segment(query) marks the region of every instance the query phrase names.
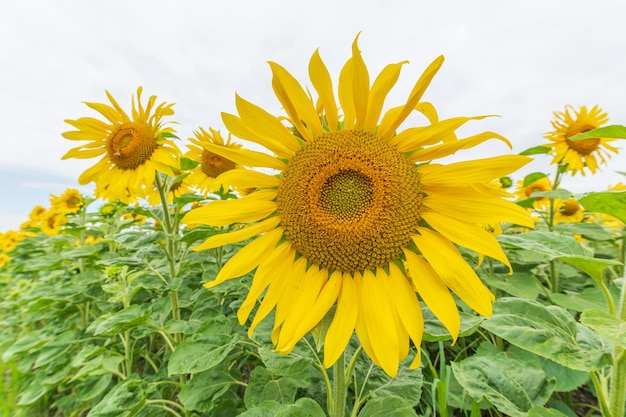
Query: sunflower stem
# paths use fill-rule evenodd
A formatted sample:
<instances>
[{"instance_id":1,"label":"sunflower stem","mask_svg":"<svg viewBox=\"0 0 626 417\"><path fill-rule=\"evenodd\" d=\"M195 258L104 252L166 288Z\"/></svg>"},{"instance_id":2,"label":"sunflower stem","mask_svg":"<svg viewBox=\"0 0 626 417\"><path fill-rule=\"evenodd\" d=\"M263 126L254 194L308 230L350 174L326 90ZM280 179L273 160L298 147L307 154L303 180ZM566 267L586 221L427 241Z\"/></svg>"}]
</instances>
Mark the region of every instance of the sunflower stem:
<instances>
[{"instance_id":1,"label":"sunflower stem","mask_svg":"<svg viewBox=\"0 0 626 417\"><path fill-rule=\"evenodd\" d=\"M160 199L163 211L163 222L162 222L166 235L166 245L164 249L168 260L170 277L169 284L172 284L176 276L175 242L173 238L174 234L174 229L170 211L168 205L166 185L162 180L160 174L156 172L155 176L155 180L160 197ZM169 293L171 302L172 314L172 320L180 320L180 313L177 289L170 287ZM181 336L179 332L173 335L176 346L181 343ZM172 215L176 216L176 212Z\"/></svg>"},{"instance_id":2,"label":"sunflower stem","mask_svg":"<svg viewBox=\"0 0 626 417\"><path fill-rule=\"evenodd\" d=\"M626 349L615 344L613 352L613 368L611 374L611 381L609 397L609 403L610 417L623 417L626 400ZM626 278L622 282L621 293L618 308L615 315L623 321L626 321Z\"/></svg>"},{"instance_id":3,"label":"sunflower stem","mask_svg":"<svg viewBox=\"0 0 626 417\"><path fill-rule=\"evenodd\" d=\"M344 417L345 413L345 407L347 391L345 363L344 358L344 354L343 352L333 366L333 391L332 395L331 408L329 411L329 417Z\"/></svg>"}]
</instances>

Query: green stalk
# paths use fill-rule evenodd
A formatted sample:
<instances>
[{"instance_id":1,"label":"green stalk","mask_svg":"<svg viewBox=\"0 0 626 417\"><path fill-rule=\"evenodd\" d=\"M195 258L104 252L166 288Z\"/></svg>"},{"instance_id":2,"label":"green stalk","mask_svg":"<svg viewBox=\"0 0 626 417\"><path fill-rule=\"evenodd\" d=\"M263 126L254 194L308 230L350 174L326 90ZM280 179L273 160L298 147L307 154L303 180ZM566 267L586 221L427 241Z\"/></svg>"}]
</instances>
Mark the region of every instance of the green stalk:
<instances>
[{"instance_id":1,"label":"green stalk","mask_svg":"<svg viewBox=\"0 0 626 417\"><path fill-rule=\"evenodd\" d=\"M331 408L329 411L329 417L344 417L347 391L347 386L345 376L345 367L344 354L343 352L333 366L333 390Z\"/></svg>"},{"instance_id":2,"label":"green stalk","mask_svg":"<svg viewBox=\"0 0 626 417\"><path fill-rule=\"evenodd\" d=\"M155 180L160 197L163 213L163 224L166 234L166 245L164 249L165 250L168 261L170 277L170 285L176 277L176 259L175 261L176 245L173 238L174 232L174 228L167 201L167 191L165 185L161 179L160 174L156 172ZM172 310L172 319L177 320L181 320L177 290L171 289L169 292ZM178 345L181 341L181 335L178 333L173 335L175 343Z\"/></svg>"},{"instance_id":3,"label":"green stalk","mask_svg":"<svg viewBox=\"0 0 626 417\"><path fill-rule=\"evenodd\" d=\"M624 408L626 404L626 349L616 345L615 344L613 352L613 366L611 376L611 382L609 398L609 408L611 417L624 417ZM626 277L622 282L622 286L617 315L622 321L626 321Z\"/></svg>"}]
</instances>

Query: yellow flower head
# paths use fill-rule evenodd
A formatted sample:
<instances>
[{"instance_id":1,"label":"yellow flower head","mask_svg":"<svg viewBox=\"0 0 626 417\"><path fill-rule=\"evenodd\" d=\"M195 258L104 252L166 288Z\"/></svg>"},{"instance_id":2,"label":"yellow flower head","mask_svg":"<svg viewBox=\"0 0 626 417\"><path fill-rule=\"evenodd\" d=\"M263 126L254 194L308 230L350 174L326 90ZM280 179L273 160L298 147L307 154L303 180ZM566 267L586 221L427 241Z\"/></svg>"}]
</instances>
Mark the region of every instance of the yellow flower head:
<instances>
[{"instance_id":1,"label":"yellow flower head","mask_svg":"<svg viewBox=\"0 0 626 417\"><path fill-rule=\"evenodd\" d=\"M187 145L188 151L184 156L189 159L199 162L199 165L193 169L191 174L187 178L188 182L198 188L205 197L209 194L218 190L221 185L215 182L215 178L221 174L232 169L238 168L238 165L226 156L214 152L214 148L218 147L232 149L239 149L242 145L235 143L231 143L231 134L225 142L219 131L209 128L209 132L202 128L194 132L195 138L189 138L193 145Z\"/></svg>"},{"instance_id":2,"label":"yellow flower head","mask_svg":"<svg viewBox=\"0 0 626 417\"><path fill-rule=\"evenodd\" d=\"M598 169L599 162L604 164L610 156L609 152L618 153L616 148L607 143L616 139L606 138L594 138L571 142L570 138L578 134L593 130L607 123L608 119L607 113L603 112L597 105L588 111L586 106L581 106L577 112L573 106L567 105L565 112L554 112L555 119L551 123L554 130L547 133L543 136L551 142L545 145L552 148L550 153L554 155L552 163L561 165L568 164L567 170L574 175L579 172L585 176L585 168L589 168L592 174Z\"/></svg>"},{"instance_id":3,"label":"yellow flower head","mask_svg":"<svg viewBox=\"0 0 626 417\"><path fill-rule=\"evenodd\" d=\"M31 210L31 211L29 215L29 219L36 222L39 221L45 217L48 210L42 206L38 205Z\"/></svg>"},{"instance_id":4,"label":"yellow flower head","mask_svg":"<svg viewBox=\"0 0 626 417\"><path fill-rule=\"evenodd\" d=\"M53 195L52 194L50 199L52 210L58 213L62 213L67 214L76 213L84 204L82 196L78 190L73 188L68 188L64 193L59 196Z\"/></svg>"},{"instance_id":5,"label":"yellow flower head","mask_svg":"<svg viewBox=\"0 0 626 417\"><path fill-rule=\"evenodd\" d=\"M64 213L56 212L52 210L48 210L44 218L39 222L38 226L43 233L50 236L54 236L58 235L61 228L64 225L69 221Z\"/></svg>"},{"instance_id":6,"label":"yellow flower head","mask_svg":"<svg viewBox=\"0 0 626 417\"><path fill-rule=\"evenodd\" d=\"M555 213L554 218L554 224L563 223L574 223L581 222L584 217L584 209L580 205L575 197L571 197L567 200L555 199L554 202Z\"/></svg>"},{"instance_id":7,"label":"yellow flower head","mask_svg":"<svg viewBox=\"0 0 626 417\"><path fill-rule=\"evenodd\" d=\"M534 222L525 210L502 197L507 193L488 184L530 162L526 156L510 155L444 165L429 162L494 138L510 143L491 131L458 140L453 132L467 121L481 117L460 117L438 121L433 106L419 101L443 61L443 56L434 60L418 80L405 103L382 112L385 98L398 78L403 62L387 65L372 83L355 39L351 57L340 72L337 103L328 69L316 51L309 62L309 74L317 97L314 102L308 92L286 69L271 61L274 91L288 118L277 117L237 96L238 115L223 114L223 121L232 134L260 145L275 154L216 146L205 148L242 166L276 170L277 176L242 168L233 169L219 176L221 182L243 189L256 189L240 199L216 201L189 212L183 221L220 227L237 223L245 226L229 233L210 237L196 249L208 249L258 236L229 260L214 281L204 284L209 288L257 269L249 292L238 312L239 322L246 322L258 299L264 294L250 326L249 333L275 308L273 339L277 352L286 353L336 305L324 342L324 365L331 366L341 355L355 330L367 355L389 375L396 375L400 361L408 355L410 339L419 350L424 325L418 295L457 339L461 322L451 290L479 314L491 315L494 298L456 248L455 243L510 265L498 242L482 225L510 222L531 227ZM399 130L402 123L417 108L426 111L433 124ZM419 366L419 351L411 367Z\"/></svg>"},{"instance_id":8,"label":"yellow flower head","mask_svg":"<svg viewBox=\"0 0 626 417\"><path fill-rule=\"evenodd\" d=\"M123 110L108 91L106 93L112 105L97 103L86 103L86 105L100 113L106 120L101 120L89 117L65 121L78 130L63 133L63 137L70 140L89 141L89 143L74 148L65 154L62 158L85 158L102 157L95 165L85 171L79 178L79 184L96 183L96 197L112 200L119 200L125 203L132 202L138 197L143 197L152 187L156 172L173 175L172 168L178 165L177 159L180 153L176 145L166 138L173 136L174 130L170 127L165 127L161 120L165 116L173 115L172 104L162 103L155 107L156 96L151 96L145 109L141 102L142 87L137 89L137 97L132 99L132 112L130 116Z\"/></svg>"},{"instance_id":9,"label":"yellow flower head","mask_svg":"<svg viewBox=\"0 0 626 417\"><path fill-rule=\"evenodd\" d=\"M517 186L515 194L518 200L523 200L529 198L533 193L538 192L544 192L552 190L552 186L550 181L548 177L543 177L529 184L524 185L524 180L518 180L516 184ZM542 209L548 207L549 203L549 198L545 197L532 197L536 199L533 203L533 206L538 209Z\"/></svg>"},{"instance_id":10,"label":"yellow flower head","mask_svg":"<svg viewBox=\"0 0 626 417\"><path fill-rule=\"evenodd\" d=\"M0 253L0 268L4 267L8 262L10 258L7 254L3 253Z\"/></svg>"},{"instance_id":11,"label":"yellow flower head","mask_svg":"<svg viewBox=\"0 0 626 417\"><path fill-rule=\"evenodd\" d=\"M6 252L10 252L17 244L19 242L24 239L24 234L13 230L9 230L3 233L0 233L0 250Z\"/></svg>"}]
</instances>

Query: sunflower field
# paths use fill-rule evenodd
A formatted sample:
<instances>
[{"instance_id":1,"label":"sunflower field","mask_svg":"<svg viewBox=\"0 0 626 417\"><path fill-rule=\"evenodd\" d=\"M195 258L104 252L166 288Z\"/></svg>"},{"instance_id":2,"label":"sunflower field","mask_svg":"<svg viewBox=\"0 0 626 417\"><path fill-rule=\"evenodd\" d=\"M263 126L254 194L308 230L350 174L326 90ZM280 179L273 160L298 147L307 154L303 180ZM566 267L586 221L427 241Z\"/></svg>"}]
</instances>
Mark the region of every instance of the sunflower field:
<instances>
[{"instance_id":1,"label":"sunflower field","mask_svg":"<svg viewBox=\"0 0 626 417\"><path fill-rule=\"evenodd\" d=\"M71 189L51 197L49 207L36 206L19 229L0 232L0 416L179 417L380 417L441 416L624 417L626 397L626 293L624 281L626 185L616 183L605 191L575 195L559 185L565 176L593 176L617 151L616 140L626 137L626 126L608 124L608 116L599 106L569 106L555 113L544 142L518 153L452 162L444 159L494 140L512 147L508 139L490 130L459 138L458 128L476 125L488 114L440 119L434 104L421 99L445 59L440 55L425 69L402 104L385 105L405 62L389 64L371 81L356 38L336 85L317 50L308 63L310 83L302 84L280 65L271 61L272 87L284 113L277 116L236 95L237 114L221 113L224 129L198 128L181 151L172 104L158 102L156 95L144 100L140 86L126 108L107 92L108 103L86 102L91 115L65 121L72 128L61 135L75 144L64 157L96 161L77 180L96 187L93 196ZM547 171L521 175L516 172L534 159L545 159Z\"/></svg>"}]
</instances>

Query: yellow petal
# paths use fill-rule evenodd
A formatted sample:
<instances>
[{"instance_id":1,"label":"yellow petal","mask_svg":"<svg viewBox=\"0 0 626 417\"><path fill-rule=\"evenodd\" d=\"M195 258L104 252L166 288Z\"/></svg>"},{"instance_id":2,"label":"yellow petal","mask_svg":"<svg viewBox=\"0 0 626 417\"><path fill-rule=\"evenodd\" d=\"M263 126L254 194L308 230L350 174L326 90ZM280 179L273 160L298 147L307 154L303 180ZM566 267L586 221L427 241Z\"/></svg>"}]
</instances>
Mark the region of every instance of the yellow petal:
<instances>
[{"instance_id":1,"label":"yellow petal","mask_svg":"<svg viewBox=\"0 0 626 417\"><path fill-rule=\"evenodd\" d=\"M211 288L227 280L240 277L248 273L258 266L263 258L267 257L267 254L272 252L282 236L283 229L275 229L259 237L242 248L234 255L228 261L217 274L216 279L203 285L207 288Z\"/></svg>"},{"instance_id":2,"label":"yellow petal","mask_svg":"<svg viewBox=\"0 0 626 417\"><path fill-rule=\"evenodd\" d=\"M272 84L276 95L296 128L302 133L304 138L308 140L312 139L309 133L309 128L315 136L321 136L323 132L320 119L309 97L296 79L285 69L281 66L273 62L269 62L273 75Z\"/></svg>"},{"instance_id":3,"label":"yellow petal","mask_svg":"<svg viewBox=\"0 0 626 417\"><path fill-rule=\"evenodd\" d=\"M325 269L321 269L316 265L312 265L306 272L300 288L293 292L290 299L285 300L287 305L291 307L288 311L284 313L284 319L276 349L280 353L289 353L295 346L299 339L303 337L307 332L317 325L323 316L318 317L315 313L314 306L318 298L328 279L328 271ZM302 334L296 331L299 329L306 329ZM286 292L282 297L289 296ZM277 311L277 321L279 319Z\"/></svg>"},{"instance_id":4,"label":"yellow petal","mask_svg":"<svg viewBox=\"0 0 626 417\"><path fill-rule=\"evenodd\" d=\"M390 285L389 287L391 298L394 302L399 317L410 338L417 349L417 353L415 358L411 365L411 369L416 369L419 365L421 356L420 349L424 328L424 322L420 304L415 292L407 278L404 274L394 263L390 263L389 270Z\"/></svg>"},{"instance_id":5,"label":"yellow petal","mask_svg":"<svg viewBox=\"0 0 626 417\"><path fill-rule=\"evenodd\" d=\"M459 217L460 214L478 224L485 225L504 222L508 222L528 227L534 227L534 221L527 211L521 207L509 201L479 193L476 189L471 187L457 186L448 187L439 185L425 186L425 192L429 195L424 200L424 205L433 211L454 218Z\"/></svg>"},{"instance_id":6,"label":"yellow petal","mask_svg":"<svg viewBox=\"0 0 626 417\"><path fill-rule=\"evenodd\" d=\"M248 318L251 311L265 289L277 276L282 277L289 273L291 269L295 252L289 243L283 243L278 246L268 246L267 250L258 252L259 261L257 261L258 267L247 295L237 313L240 324L245 323Z\"/></svg>"},{"instance_id":7,"label":"yellow petal","mask_svg":"<svg viewBox=\"0 0 626 417\"><path fill-rule=\"evenodd\" d=\"M394 306L389 294L390 279L380 268L376 276L369 270L364 270L361 291L361 307L358 313L363 316L371 345L379 364L387 374L393 377L397 374L399 362L398 352L399 348L398 331L395 325L394 312Z\"/></svg>"},{"instance_id":8,"label":"yellow petal","mask_svg":"<svg viewBox=\"0 0 626 417\"><path fill-rule=\"evenodd\" d=\"M504 252L496 239L488 232L480 227L474 225L451 217L425 210L422 214L422 218L439 233L457 244L482 254L498 260L509 267L510 272L513 272L510 264Z\"/></svg>"},{"instance_id":9,"label":"yellow petal","mask_svg":"<svg viewBox=\"0 0 626 417\"><path fill-rule=\"evenodd\" d=\"M122 112L118 112L113 108L105 104L97 103L85 102L86 105L102 114L105 118L115 125L122 123L130 123L130 120L126 114Z\"/></svg>"},{"instance_id":10,"label":"yellow petal","mask_svg":"<svg viewBox=\"0 0 626 417\"><path fill-rule=\"evenodd\" d=\"M331 131L338 129L338 110L333 91L332 80L327 68L319 55L318 49L317 49L311 58L309 65L309 76L314 87L318 94L318 101L317 105L322 109L328 125Z\"/></svg>"},{"instance_id":11,"label":"yellow petal","mask_svg":"<svg viewBox=\"0 0 626 417\"><path fill-rule=\"evenodd\" d=\"M421 297L433 313L441 322L451 334L454 343L457 339L460 328L460 317L458 313L457 307L451 294L446 286L431 266L419 256L408 249L403 249L411 281Z\"/></svg>"},{"instance_id":12,"label":"yellow petal","mask_svg":"<svg viewBox=\"0 0 626 417\"><path fill-rule=\"evenodd\" d=\"M408 63L408 61L404 61L399 63L387 65L376 78L373 84L369 95L366 121L365 126L365 131L374 131L378 123L386 97L397 81L399 77L401 68L403 64Z\"/></svg>"},{"instance_id":13,"label":"yellow petal","mask_svg":"<svg viewBox=\"0 0 626 417\"><path fill-rule=\"evenodd\" d=\"M349 130L354 128L355 120L355 112L353 90L353 58L350 58L344 65L339 75L338 94L339 100L344 116L344 129Z\"/></svg>"},{"instance_id":14,"label":"yellow petal","mask_svg":"<svg viewBox=\"0 0 626 417\"><path fill-rule=\"evenodd\" d=\"M215 183L226 186L233 186L240 189L257 188L266 188L277 187L280 183L280 178L257 171L242 169L232 169L221 174L215 179Z\"/></svg>"},{"instance_id":15,"label":"yellow petal","mask_svg":"<svg viewBox=\"0 0 626 417\"><path fill-rule=\"evenodd\" d=\"M284 126L278 118L266 111L260 107L253 104L236 95L236 105L241 119L250 127L255 127L258 133L262 133L264 141L271 140L292 150L298 150L301 146L297 139L293 136L290 130Z\"/></svg>"},{"instance_id":16,"label":"yellow petal","mask_svg":"<svg viewBox=\"0 0 626 417\"><path fill-rule=\"evenodd\" d=\"M450 142L420 150L411 155L408 159L412 162L422 162L442 158L453 154L462 149L468 149L474 147L483 142L495 138L501 140L511 147L511 143L504 137L494 132L485 132L466 138Z\"/></svg>"},{"instance_id":17,"label":"yellow petal","mask_svg":"<svg viewBox=\"0 0 626 417\"><path fill-rule=\"evenodd\" d=\"M353 90L352 88L353 94L354 106L356 114L356 128L361 130L364 126L367 113L367 109L369 98L369 74L358 47L358 39L359 35L358 33L352 45L352 52Z\"/></svg>"},{"instance_id":18,"label":"yellow petal","mask_svg":"<svg viewBox=\"0 0 626 417\"><path fill-rule=\"evenodd\" d=\"M106 152L106 149L98 148L99 149L84 150L82 145L81 147L76 147L69 150L61 159L74 158L84 159L96 157L101 155Z\"/></svg>"},{"instance_id":19,"label":"yellow petal","mask_svg":"<svg viewBox=\"0 0 626 417\"><path fill-rule=\"evenodd\" d=\"M238 199L214 201L203 207L194 209L187 213L182 219L182 223L187 224L204 224L214 226L225 226L234 223L246 223L258 221L272 214L277 208L276 203L272 200L276 195L276 190L260 190Z\"/></svg>"},{"instance_id":20,"label":"yellow petal","mask_svg":"<svg viewBox=\"0 0 626 417\"><path fill-rule=\"evenodd\" d=\"M254 142L266 148L281 158L289 158L293 153L284 144L277 142L274 138L268 139L262 134L260 134L258 128L262 128L261 126L247 125L244 120L234 115L226 113L222 113L222 119L227 129L234 135L240 138Z\"/></svg>"},{"instance_id":21,"label":"yellow petal","mask_svg":"<svg viewBox=\"0 0 626 417\"><path fill-rule=\"evenodd\" d=\"M533 160L529 157L520 155L506 155L453 163L447 165L433 166L426 165L420 168L422 175L422 182L425 184L435 184L437 183L450 185L486 182L496 179L515 171Z\"/></svg>"},{"instance_id":22,"label":"yellow petal","mask_svg":"<svg viewBox=\"0 0 626 417\"><path fill-rule=\"evenodd\" d=\"M416 105L415 109L423 114L427 117L431 124L435 124L439 122L438 114L434 106L429 102L421 102Z\"/></svg>"},{"instance_id":23,"label":"yellow petal","mask_svg":"<svg viewBox=\"0 0 626 417\"><path fill-rule=\"evenodd\" d=\"M253 151L246 149L237 149L206 142L202 142L202 146L207 150L232 161L241 166L256 167L262 167L282 170L286 168L286 164L272 156L261 152Z\"/></svg>"},{"instance_id":24,"label":"yellow petal","mask_svg":"<svg viewBox=\"0 0 626 417\"><path fill-rule=\"evenodd\" d=\"M342 272L336 271L331 274L330 278L326 278L328 271L322 269L314 278L321 281L323 277L324 284L313 304L307 309L303 309L302 319L296 322L296 328L292 336L292 341L287 343L294 344L321 321L331 308L337 299L342 283ZM284 332L288 331L286 322Z\"/></svg>"},{"instance_id":25,"label":"yellow petal","mask_svg":"<svg viewBox=\"0 0 626 417\"><path fill-rule=\"evenodd\" d=\"M414 235L412 238L421 253L436 272L440 279L470 307L482 315L488 316L492 315L492 302L496 299L480 280L474 271L465 261L454 245L437 233L425 228L419 228L420 235Z\"/></svg>"},{"instance_id":26,"label":"yellow petal","mask_svg":"<svg viewBox=\"0 0 626 417\"><path fill-rule=\"evenodd\" d=\"M337 301L337 305L334 316L325 337L324 350L324 366L327 368L334 364L343 353L353 333L358 313L358 296L354 279L347 273L343 273L342 278L341 289Z\"/></svg>"},{"instance_id":27,"label":"yellow petal","mask_svg":"<svg viewBox=\"0 0 626 417\"><path fill-rule=\"evenodd\" d=\"M444 56L438 56L427 68L422 74L418 80L410 94L408 99L402 110L394 119L389 121L389 123L384 125L381 123L379 131L379 135L388 140L394 135L396 130L414 109L437 72L443 63L444 59Z\"/></svg>"},{"instance_id":28,"label":"yellow petal","mask_svg":"<svg viewBox=\"0 0 626 417\"><path fill-rule=\"evenodd\" d=\"M282 274L278 275L279 279L274 278L269 284L269 286L256 313L248 330L248 336L251 337L255 329L258 325L276 306L283 293L287 288L296 286L304 277L304 268L295 268L296 263L303 265L307 260L302 257L294 262L295 252L293 248L286 258L280 260L286 264L288 269L284 270Z\"/></svg>"},{"instance_id":29,"label":"yellow petal","mask_svg":"<svg viewBox=\"0 0 626 417\"><path fill-rule=\"evenodd\" d=\"M243 228L230 232L211 236L204 242L198 246L194 247L193 250L197 251L211 249L225 245L243 241L259 234L267 232L276 228L280 222L279 217L274 216L248 227Z\"/></svg>"},{"instance_id":30,"label":"yellow petal","mask_svg":"<svg viewBox=\"0 0 626 417\"><path fill-rule=\"evenodd\" d=\"M471 120L479 120L492 116L486 115L481 116L467 117L457 117L443 120L431 125L406 129L390 139L388 143L398 146L398 150L402 152L410 152L425 146L432 145L442 141L462 125Z\"/></svg>"}]
</instances>

